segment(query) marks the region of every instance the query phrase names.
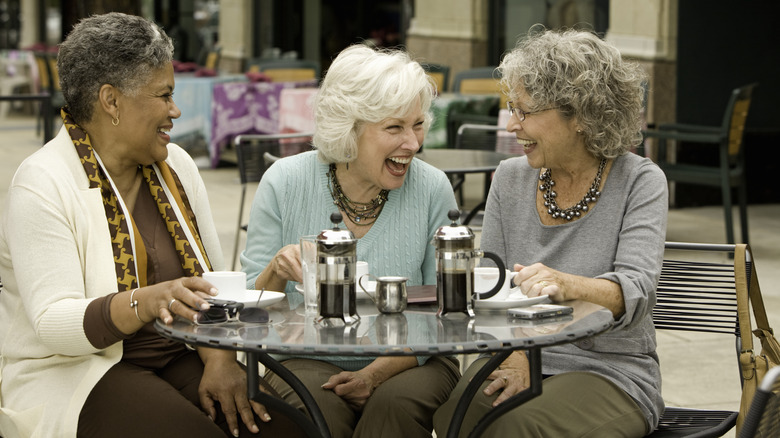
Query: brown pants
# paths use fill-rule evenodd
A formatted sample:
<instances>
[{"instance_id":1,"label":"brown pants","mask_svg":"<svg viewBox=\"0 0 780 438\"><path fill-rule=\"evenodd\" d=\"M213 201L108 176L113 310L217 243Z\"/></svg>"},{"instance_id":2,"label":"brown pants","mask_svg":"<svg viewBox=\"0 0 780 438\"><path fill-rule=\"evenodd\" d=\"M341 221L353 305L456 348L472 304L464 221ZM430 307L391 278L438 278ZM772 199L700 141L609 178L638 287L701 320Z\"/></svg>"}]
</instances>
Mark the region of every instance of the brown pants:
<instances>
[{"instance_id":1,"label":"brown pants","mask_svg":"<svg viewBox=\"0 0 780 438\"><path fill-rule=\"evenodd\" d=\"M623 391L607 379L592 373L572 372L550 377L544 380L542 394L505 414L484 431L483 437L565 437L569 438L632 437L642 437L648 432L646 420L638 405ZM466 372L458 385L452 392L450 399L435 413L434 423L437 436L442 437L446 435L456 405L470 380L488 359L484 358L474 362ZM459 437L466 437L486 412L492 408L492 403L500 392L488 398L482 391L491 381L486 381L476 393L464 417Z\"/></svg>"},{"instance_id":2,"label":"brown pants","mask_svg":"<svg viewBox=\"0 0 780 438\"><path fill-rule=\"evenodd\" d=\"M203 364L196 352L189 352L161 369L151 370L127 363L119 362L110 369L91 391L79 416L78 437L186 437L220 437L231 436L226 420L217 403L216 410L218 414L215 421L210 420L200 408L198 388L203 372ZM259 436L251 433L239 419L241 437ZM262 428L261 421L256 417L257 424Z\"/></svg>"},{"instance_id":3,"label":"brown pants","mask_svg":"<svg viewBox=\"0 0 780 438\"><path fill-rule=\"evenodd\" d=\"M402 438L431 437L433 413L447 398L458 381L459 375L457 361L432 356L424 365L409 369L390 378L375 390L361 412L356 412L342 399L332 391L320 388L331 376L340 373L342 369L330 363L307 359L293 359L283 362L284 366L298 377L312 394L325 418L333 438L365 437L376 438ZM281 378L269 371L264 378L288 403L306 412L298 396Z\"/></svg>"}]
</instances>

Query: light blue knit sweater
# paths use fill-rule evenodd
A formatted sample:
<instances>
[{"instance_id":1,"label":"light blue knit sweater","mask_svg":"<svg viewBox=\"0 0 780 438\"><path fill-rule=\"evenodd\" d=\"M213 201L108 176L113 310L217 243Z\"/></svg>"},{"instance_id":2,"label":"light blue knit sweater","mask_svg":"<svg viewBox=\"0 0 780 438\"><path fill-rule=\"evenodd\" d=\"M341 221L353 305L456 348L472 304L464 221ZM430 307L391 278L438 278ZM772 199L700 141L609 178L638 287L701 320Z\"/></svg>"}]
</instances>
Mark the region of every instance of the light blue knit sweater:
<instances>
[{"instance_id":1,"label":"light blue knit sweater","mask_svg":"<svg viewBox=\"0 0 780 438\"><path fill-rule=\"evenodd\" d=\"M381 214L366 235L359 239L357 246L357 258L368 262L372 274L377 276L388 275L404 276L409 278L408 285L435 284L436 279L433 237L439 226L450 224L446 213L457 206L449 180L443 172L415 158L402 187L391 191ZM246 250L241 255L242 268L247 274L247 288L253 289L256 278L268 264L279 249L286 245L298 243L300 236L315 234L333 227L329 216L337 210L330 193L327 175L328 165L318 161L316 152L312 151L279 160L265 173L254 198L249 221ZM358 370L371 362L373 358L329 357L328 361L348 370ZM285 290L291 300L301 300L291 281ZM340 228L346 229L342 221Z\"/></svg>"}]
</instances>

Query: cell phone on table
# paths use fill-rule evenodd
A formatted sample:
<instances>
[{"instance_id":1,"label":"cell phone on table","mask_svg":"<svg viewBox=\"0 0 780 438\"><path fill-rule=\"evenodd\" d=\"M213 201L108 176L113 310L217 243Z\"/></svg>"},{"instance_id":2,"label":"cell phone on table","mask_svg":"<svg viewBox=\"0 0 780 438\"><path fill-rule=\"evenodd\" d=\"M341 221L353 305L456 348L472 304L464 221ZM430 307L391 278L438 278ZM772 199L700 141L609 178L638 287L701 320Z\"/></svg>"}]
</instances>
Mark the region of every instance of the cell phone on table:
<instances>
[{"instance_id":1,"label":"cell phone on table","mask_svg":"<svg viewBox=\"0 0 780 438\"><path fill-rule=\"evenodd\" d=\"M510 317L527 320L535 320L572 314L574 309L570 306L551 304L537 304L531 306L519 308L512 308L508 309L508 314Z\"/></svg>"}]
</instances>

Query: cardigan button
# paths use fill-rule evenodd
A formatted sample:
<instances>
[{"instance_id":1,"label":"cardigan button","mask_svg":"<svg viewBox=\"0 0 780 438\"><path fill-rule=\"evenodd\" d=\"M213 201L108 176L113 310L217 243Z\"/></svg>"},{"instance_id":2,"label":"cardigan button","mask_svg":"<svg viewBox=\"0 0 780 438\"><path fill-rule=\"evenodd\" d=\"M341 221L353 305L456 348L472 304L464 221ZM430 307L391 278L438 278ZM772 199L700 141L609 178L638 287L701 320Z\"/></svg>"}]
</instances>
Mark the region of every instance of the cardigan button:
<instances>
[{"instance_id":1,"label":"cardigan button","mask_svg":"<svg viewBox=\"0 0 780 438\"><path fill-rule=\"evenodd\" d=\"M588 350L592 349L594 345L594 341L589 338L587 338L576 342L576 345L580 348L584 350Z\"/></svg>"}]
</instances>

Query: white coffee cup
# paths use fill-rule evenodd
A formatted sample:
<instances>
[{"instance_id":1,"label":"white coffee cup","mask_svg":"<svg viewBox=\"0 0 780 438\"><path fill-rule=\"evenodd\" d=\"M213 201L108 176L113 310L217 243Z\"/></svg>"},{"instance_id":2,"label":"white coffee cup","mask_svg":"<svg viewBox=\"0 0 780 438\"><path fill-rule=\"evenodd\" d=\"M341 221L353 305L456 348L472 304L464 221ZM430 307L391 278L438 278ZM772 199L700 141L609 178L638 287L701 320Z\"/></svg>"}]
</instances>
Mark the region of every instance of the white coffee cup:
<instances>
[{"instance_id":1,"label":"white coffee cup","mask_svg":"<svg viewBox=\"0 0 780 438\"><path fill-rule=\"evenodd\" d=\"M216 298L223 300L241 301L246 294L246 273L239 271L214 271L210 272L204 272L203 278L209 282L219 290L218 294Z\"/></svg>"},{"instance_id":2,"label":"white coffee cup","mask_svg":"<svg viewBox=\"0 0 780 438\"><path fill-rule=\"evenodd\" d=\"M496 284L499 278L499 271L497 267L476 267L474 270L474 292L479 293L489 292ZM505 300L508 296L511 285L512 274L509 270L505 270L506 277L502 288L489 300Z\"/></svg>"},{"instance_id":3,"label":"white coffee cup","mask_svg":"<svg viewBox=\"0 0 780 438\"><path fill-rule=\"evenodd\" d=\"M365 275L369 273L369 266L368 262L364 261L357 261L356 264L356 268L355 279L356 283L363 275Z\"/></svg>"}]
</instances>

